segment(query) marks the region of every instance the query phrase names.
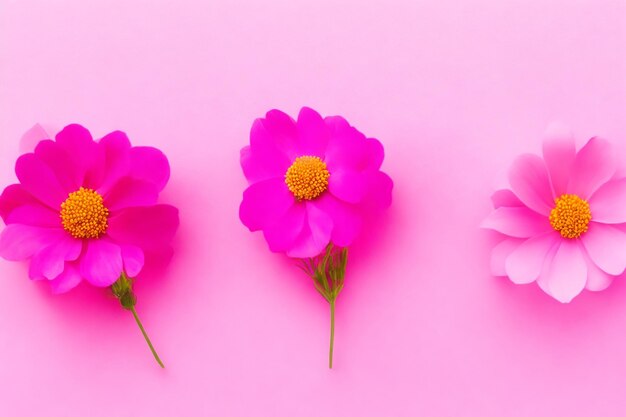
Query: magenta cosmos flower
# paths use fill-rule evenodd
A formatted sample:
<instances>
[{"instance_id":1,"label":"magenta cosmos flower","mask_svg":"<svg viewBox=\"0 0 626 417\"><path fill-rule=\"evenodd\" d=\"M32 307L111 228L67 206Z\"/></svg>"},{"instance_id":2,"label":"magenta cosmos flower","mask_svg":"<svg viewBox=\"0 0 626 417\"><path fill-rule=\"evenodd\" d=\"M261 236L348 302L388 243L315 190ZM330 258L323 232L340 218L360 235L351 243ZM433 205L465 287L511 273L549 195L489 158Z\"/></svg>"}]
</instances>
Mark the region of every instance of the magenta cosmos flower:
<instances>
[{"instance_id":1,"label":"magenta cosmos flower","mask_svg":"<svg viewBox=\"0 0 626 417\"><path fill-rule=\"evenodd\" d=\"M6 225L0 236L0 256L11 261L30 260L29 275L31 279L48 281L54 293L62 293L70 290L84 280L97 287L111 287L124 307L132 311L140 326L134 307L135 301L130 278L135 276L142 270L146 253L161 253L168 248L179 223L177 209L168 205L157 204L159 194L169 179L169 165L164 153L152 147L132 147L125 134L118 131L108 134L97 142L93 140L88 130L79 125L69 125L56 135L56 140L44 140L39 143L33 153L24 154L17 160L15 169L19 183L8 186L0 197L0 214Z\"/></svg>"},{"instance_id":2,"label":"magenta cosmos flower","mask_svg":"<svg viewBox=\"0 0 626 417\"><path fill-rule=\"evenodd\" d=\"M332 368L332 352L335 300L342 287L348 249L362 230L366 221L391 204L392 180L380 170L384 157L384 149L377 139L369 139L339 116L322 118L316 111L305 107L300 111L297 121L277 109L269 111L264 119L256 119L251 129L250 144L241 150L241 165L250 185L244 192L239 214L242 222L252 231L262 231L271 251L284 253L293 258L303 259L303 269L313 277L315 286L331 305L331 340L330 363Z\"/></svg>"},{"instance_id":3,"label":"magenta cosmos flower","mask_svg":"<svg viewBox=\"0 0 626 417\"><path fill-rule=\"evenodd\" d=\"M524 284L536 281L545 292L561 302L569 302L585 288L594 291L605 290L615 277L622 274L626 267L626 179L616 176L617 164L614 150L608 141L593 137L577 152L572 134L562 127L552 125L543 144L543 158L529 154L518 156L509 173L511 190L498 190L492 198L496 210L485 220L483 226L507 236L492 252L492 270L495 275L508 276L514 283Z\"/></svg>"}]
</instances>

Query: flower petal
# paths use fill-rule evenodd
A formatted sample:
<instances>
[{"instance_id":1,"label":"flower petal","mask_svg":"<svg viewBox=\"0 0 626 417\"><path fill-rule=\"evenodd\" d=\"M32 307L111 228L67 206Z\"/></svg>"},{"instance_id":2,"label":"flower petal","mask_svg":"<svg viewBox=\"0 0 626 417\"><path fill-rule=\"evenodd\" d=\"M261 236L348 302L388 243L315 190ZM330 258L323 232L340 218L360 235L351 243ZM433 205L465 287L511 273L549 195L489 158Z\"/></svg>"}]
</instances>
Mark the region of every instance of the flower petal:
<instances>
[{"instance_id":1,"label":"flower petal","mask_svg":"<svg viewBox=\"0 0 626 417\"><path fill-rule=\"evenodd\" d=\"M512 237L527 238L548 232L552 229L547 218L533 211L526 207L500 207L492 212L482 223L481 227L493 230Z\"/></svg>"},{"instance_id":2,"label":"flower petal","mask_svg":"<svg viewBox=\"0 0 626 417\"><path fill-rule=\"evenodd\" d=\"M560 196L566 193L569 180L573 164L576 157L576 150L574 137L572 132L564 125L553 123L548 127L543 144L543 154L553 187L556 196Z\"/></svg>"},{"instance_id":3,"label":"flower petal","mask_svg":"<svg viewBox=\"0 0 626 417\"><path fill-rule=\"evenodd\" d=\"M260 230L280 219L295 202L295 198L286 185L284 179L280 178L275 178L253 184L244 191L242 202L240 206L239 215L242 222L245 225L252 231Z\"/></svg>"},{"instance_id":4,"label":"flower petal","mask_svg":"<svg viewBox=\"0 0 626 417\"><path fill-rule=\"evenodd\" d=\"M251 132L251 146L255 155L260 155L256 152L260 149L256 146L262 144L274 148L283 154L287 156L290 160L294 160L298 156L303 156L298 153L298 130L295 121L287 114L277 109L273 109L266 113L266 117L260 120L267 136L254 137L254 145L252 140L253 136Z\"/></svg>"},{"instance_id":5,"label":"flower petal","mask_svg":"<svg viewBox=\"0 0 626 417\"><path fill-rule=\"evenodd\" d=\"M332 229L331 240L336 246L343 247L347 247L351 245L361 230L363 221L359 211L353 206L340 201L328 192L319 198L309 203L315 206L330 216L333 224Z\"/></svg>"},{"instance_id":6,"label":"flower petal","mask_svg":"<svg viewBox=\"0 0 626 417\"><path fill-rule=\"evenodd\" d=\"M518 157L514 162L509 172L509 180L512 190L515 194L526 206L539 213L545 215L549 214L554 205L554 199L547 169L543 160L536 155L526 154Z\"/></svg>"},{"instance_id":7,"label":"flower petal","mask_svg":"<svg viewBox=\"0 0 626 417\"><path fill-rule=\"evenodd\" d=\"M143 268L145 260L144 253L139 247L131 245L121 245L121 253L123 261L124 269L126 273L129 277L136 277L140 273Z\"/></svg>"},{"instance_id":8,"label":"flower petal","mask_svg":"<svg viewBox=\"0 0 626 417\"><path fill-rule=\"evenodd\" d=\"M66 151L57 143L51 140L44 140L38 144L34 152L38 159L42 161L51 169L66 195L77 190L82 184L82 173L69 157Z\"/></svg>"},{"instance_id":9,"label":"flower petal","mask_svg":"<svg viewBox=\"0 0 626 417\"><path fill-rule=\"evenodd\" d=\"M309 258L319 255L326 247L330 242L330 238L333 224L330 216L319 209L313 204L306 203L306 217L305 224L300 234L296 239L293 245L287 252L288 256L294 258Z\"/></svg>"},{"instance_id":10,"label":"flower petal","mask_svg":"<svg viewBox=\"0 0 626 417\"><path fill-rule=\"evenodd\" d=\"M321 116L314 110L304 106L300 111L297 122L298 134L298 151L300 155L317 156L323 159L329 138L329 131Z\"/></svg>"},{"instance_id":11,"label":"flower petal","mask_svg":"<svg viewBox=\"0 0 626 417\"><path fill-rule=\"evenodd\" d=\"M73 262L69 262L65 264L65 268L63 272L56 278L50 281L50 285L53 293L58 294L66 293L75 287L82 281L82 277L79 271L78 264Z\"/></svg>"},{"instance_id":12,"label":"flower petal","mask_svg":"<svg viewBox=\"0 0 626 417\"><path fill-rule=\"evenodd\" d=\"M491 271L494 276L507 276L505 268L505 263L508 256L525 240L510 238L506 238L492 249L491 260L490 265Z\"/></svg>"},{"instance_id":13,"label":"flower petal","mask_svg":"<svg viewBox=\"0 0 626 417\"><path fill-rule=\"evenodd\" d=\"M588 272L586 285L586 289L593 291L601 291L607 288L611 284L615 277L606 273L599 268L591 259L585 252L584 255L587 264Z\"/></svg>"},{"instance_id":14,"label":"flower petal","mask_svg":"<svg viewBox=\"0 0 626 417\"><path fill-rule=\"evenodd\" d=\"M129 150L130 165L129 175L134 178L148 182L153 183L159 191L163 190L170 177L170 168L169 163L165 155L158 149L151 147L134 147Z\"/></svg>"},{"instance_id":15,"label":"flower petal","mask_svg":"<svg viewBox=\"0 0 626 417\"><path fill-rule=\"evenodd\" d=\"M583 290L586 284L587 276L587 265L580 247L579 242L570 240L561 240L560 245L548 269L546 277L550 295L562 303L568 303Z\"/></svg>"},{"instance_id":16,"label":"flower petal","mask_svg":"<svg viewBox=\"0 0 626 417\"><path fill-rule=\"evenodd\" d=\"M591 260L606 273L617 276L623 273L626 268L626 233L610 225L600 223L596 223L592 221L587 232L581 236L581 240Z\"/></svg>"},{"instance_id":17,"label":"flower petal","mask_svg":"<svg viewBox=\"0 0 626 417\"><path fill-rule=\"evenodd\" d=\"M392 198L393 182L389 176L385 173L380 171L375 171L367 173L367 192L359 204L363 211L366 210L372 210L375 212L386 208L391 205Z\"/></svg>"},{"instance_id":18,"label":"flower petal","mask_svg":"<svg viewBox=\"0 0 626 417\"><path fill-rule=\"evenodd\" d=\"M147 207L133 207L124 209L109 218L109 226L107 233L111 238L121 245L129 244L140 247L144 251L153 251L160 250L169 245L179 225L178 211L175 207L168 205L156 205Z\"/></svg>"},{"instance_id":19,"label":"flower petal","mask_svg":"<svg viewBox=\"0 0 626 417\"><path fill-rule=\"evenodd\" d=\"M295 143L290 144L290 153L286 152L285 145L280 142L286 140L295 142L295 138L291 138L285 139L282 135L273 136L267 129L263 120L257 119L253 124L250 134L250 146L246 152L246 148L242 149L241 157L240 161L245 175L249 182L253 182L260 179L279 178L283 178L292 161L296 159Z\"/></svg>"},{"instance_id":20,"label":"flower petal","mask_svg":"<svg viewBox=\"0 0 626 417\"><path fill-rule=\"evenodd\" d=\"M584 199L589 199L596 190L607 181L609 181L616 171L616 159L614 149L610 142L600 138L594 137L578 152L574 163L568 188L568 192L575 194Z\"/></svg>"},{"instance_id":21,"label":"flower petal","mask_svg":"<svg viewBox=\"0 0 626 417\"><path fill-rule=\"evenodd\" d=\"M30 258L41 250L66 234L65 230L58 228L44 228L19 224L10 224L4 228L0 236L0 256L9 261L21 261Z\"/></svg>"},{"instance_id":22,"label":"flower petal","mask_svg":"<svg viewBox=\"0 0 626 417\"><path fill-rule=\"evenodd\" d=\"M121 275L123 268L121 250L119 246L104 239L88 240L86 244L86 249L80 260L80 272L82 276L94 286L105 287L112 285Z\"/></svg>"},{"instance_id":23,"label":"flower petal","mask_svg":"<svg viewBox=\"0 0 626 417\"><path fill-rule=\"evenodd\" d=\"M98 144L104 156L105 163L105 171L106 175L97 191L103 195L106 194L115 183L120 179L128 175L130 171L130 154L131 144L125 133L120 131L114 131L101 138Z\"/></svg>"},{"instance_id":24,"label":"flower petal","mask_svg":"<svg viewBox=\"0 0 626 417\"><path fill-rule=\"evenodd\" d=\"M66 153L72 167L76 169L78 184L88 188L97 189L102 181L104 173L104 155L100 150L97 143L93 141L93 139L89 131L81 125L76 124L72 124L67 126L60 132L56 136L56 142Z\"/></svg>"},{"instance_id":25,"label":"flower petal","mask_svg":"<svg viewBox=\"0 0 626 417\"><path fill-rule=\"evenodd\" d=\"M60 227L61 224L58 211L53 210L42 204L29 193L25 191L20 184L15 184L6 188L0 197L0 214L6 224L12 224L17 223L35 226L48 227Z\"/></svg>"},{"instance_id":26,"label":"flower petal","mask_svg":"<svg viewBox=\"0 0 626 417\"><path fill-rule=\"evenodd\" d=\"M505 189L495 191L491 198L494 208L507 207L523 207L524 205L519 199L511 190Z\"/></svg>"},{"instance_id":27,"label":"flower petal","mask_svg":"<svg viewBox=\"0 0 626 417\"><path fill-rule=\"evenodd\" d=\"M364 135L356 129L348 124L346 120L338 116L328 117L324 120L330 131L330 138L327 145L325 161L331 173L338 170L345 170L362 171L370 167L374 161L371 160L370 153L372 148Z\"/></svg>"},{"instance_id":28,"label":"flower petal","mask_svg":"<svg viewBox=\"0 0 626 417\"><path fill-rule=\"evenodd\" d=\"M614 180L608 182L603 185L593 194L589 200L593 221L612 224L622 223L626 223L626 178Z\"/></svg>"},{"instance_id":29,"label":"flower petal","mask_svg":"<svg viewBox=\"0 0 626 417\"><path fill-rule=\"evenodd\" d=\"M67 197L67 193L60 184L51 168L37 157L33 154L25 154L18 158L15 168L17 176L24 190L28 192L40 201L55 210L59 209L62 203Z\"/></svg>"},{"instance_id":30,"label":"flower petal","mask_svg":"<svg viewBox=\"0 0 626 417\"><path fill-rule=\"evenodd\" d=\"M281 218L277 220L263 229L263 233L269 247L272 252L286 252L292 247L296 239L301 233L305 224L306 216L306 206L303 202L292 205Z\"/></svg>"},{"instance_id":31,"label":"flower petal","mask_svg":"<svg viewBox=\"0 0 626 417\"><path fill-rule=\"evenodd\" d=\"M511 254L506 258L505 265L506 272L511 281L517 284L526 284L535 281L539 276L542 270L543 265L547 255L553 247L557 244L559 239L555 232L548 232L528 239L511 252Z\"/></svg>"},{"instance_id":32,"label":"flower petal","mask_svg":"<svg viewBox=\"0 0 626 417\"><path fill-rule=\"evenodd\" d=\"M112 212L129 207L144 206L153 205L157 203L159 192L157 186L153 183L128 177L124 177L116 183L104 197L105 206Z\"/></svg>"},{"instance_id":33,"label":"flower petal","mask_svg":"<svg viewBox=\"0 0 626 417\"><path fill-rule=\"evenodd\" d=\"M64 236L51 244L34 255L30 263L29 273L30 279L40 279L44 278L50 280L57 278L64 270L66 261L74 261L79 257L83 248L83 241L78 239L73 238L66 233Z\"/></svg>"},{"instance_id":34,"label":"flower petal","mask_svg":"<svg viewBox=\"0 0 626 417\"><path fill-rule=\"evenodd\" d=\"M348 170L344 171L340 170L332 172L328 180L328 191L341 200L350 203L357 203L361 201L365 195L367 191L366 175L354 171Z\"/></svg>"}]
</instances>

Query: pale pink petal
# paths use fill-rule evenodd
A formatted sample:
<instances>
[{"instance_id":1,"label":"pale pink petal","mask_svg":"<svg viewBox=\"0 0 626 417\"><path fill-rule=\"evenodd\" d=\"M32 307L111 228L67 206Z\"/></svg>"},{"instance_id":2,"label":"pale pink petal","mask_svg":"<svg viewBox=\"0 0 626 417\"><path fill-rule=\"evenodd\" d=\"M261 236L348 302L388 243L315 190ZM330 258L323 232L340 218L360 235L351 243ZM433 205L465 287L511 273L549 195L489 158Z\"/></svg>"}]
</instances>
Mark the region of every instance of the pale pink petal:
<instances>
[{"instance_id":1,"label":"pale pink petal","mask_svg":"<svg viewBox=\"0 0 626 417\"><path fill-rule=\"evenodd\" d=\"M554 298L554 297L551 293L549 286L548 279L551 275L549 274L553 259L560 246L561 241L559 241L549 252L546 256L543 265L542 270L539 276L536 281L537 285L547 294Z\"/></svg>"},{"instance_id":2,"label":"pale pink petal","mask_svg":"<svg viewBox=\"0 0 626 417\"><path fill-rule=\"evenodd\" d=\"M30 263L29 274L30 278L35 279L45 278L49 280L53 280L63 272L66 261L73 261L77 259L81 253L83 246L83 241L72 237L66 233L63 237L55 241L34 255Z\"/></svg>"},{"instance_id":3,"label":"pale pink petal","mask_svg":"<svg viewBox=\"0 0 626 417\"><path fill-rule=\"evenodd\" d=\"M121 253L123 261L124 269L126 273L129 277L136 277L140 273L143 268L145 259L143 251L139 247L131 245L121 245Z\"/></svg>"},{"instance_id":4,"label":"pale pink petal","mask_svg":"<svg viewBox=\"0 0 626 417\"><path fill-rule=\"evenodd\" d=\"M56 135L56 141L68 156L70 165L76 170L79 184L87 188L97 189L101 183L104 175L104 155L101 151L88 130L82 126L77 124L72 124L67 126Z\"/></svg>"},{"instance_id":5,"label":"pale pink petal","mask_svg":"<svg viewBox=\"0 0 626 417\"><path fill-rule=\"evenodd\" d=\"M53 135L50 135L46 130L41 124L37 123L32 128L25 132L20 141L19 149L22 154L28 153L32 153L36 147L39 142L46 139L50 139Z\"/></svg>"},{"instance_id":6,"label":"pale pink petal","mask_svg":"<svg viewBox=\"0 0 626 417\"><path fill-rule=\"evenodd\" d=\"M129 150L130 164L129 176L141 180L152 183L156 186L159 191L163 190L170 177L170 168L169 163L165 155L158 149L151 147L134 147Z\"/></svg>"},{"instance_id":7,"label":"pale pink petal","mask_svg":"<svg viewBox=\"0 0 626 417\"><path fill-rule=\"evenodd\" d=\"M587 277L587 264L584 258L579 242L572 240L567 240L563 239L548 269L546 277L550 295L562 303L568 303L585 288Z\"/></svg>"},{"instance_id":8,"label":"pale pink petal","mask_svg":"<svg viewBox=\"0 0 626 417\"><path fill-rule=\"evenodd\" d=\"M306 215L306 207L305 203L298 203L292 205L283 216L263 229L263 233L269 247L272 252L285 252L292 247L296 239L301 233L305 225Z\"/></svg>"},{"instance_id":9,"label":"pale pink petal","mask_svg":"<svg viewBox=\"0 0 626 417\"><path fill-rule=\"evenodd\" d=\"M67 197L67 193L60 184L51 168L33 154L24 154L17 160L15 169L18 178L23 188L40 201L55 210L60 209L60 206Z\"/></svg>"},{"instance_id":10,"label":"pale pink petal","mask_svg":"<svg viewBox=\"0 0 626 417\"><path fill-rule=\"evenodd\" d=\"M315 111L307 107L303 107L299 113L297 122L298 134L298 143L297 147L300 155L317 156L323 158L329 138L329 131L321 116Z\"/></svg>"},{"instance_id":11,"label":"pale pink petal","mask_svg":"<svg viewBox=\"0 0 626 417\"><path fill-rule=\"evenodd\" d=\"M548 215L554 206L554 199L547 169L543 160L536 155L526 154L518 157L514 162L509 173L509 180L512 190L515 194L526 206L539 213L544 215Z\"/></svg>"},{"instance_id":12,"label":"pale pink petal","mask_svg":"<svg viewBox=\"0 0 626 417\"><path fill-rule=\"evenodd\" d=\"M591 197L589 201L593 221L612 224L621 223L626 223L626 179L619 179L610 181L601 186Z\"/></svg>"},{"instance_id":13,"label":"pale pink petal","mask_svg":"<svg viewBox=\"0 0 626 417\"><path fill-rule=\"evenodd\" d=\"M351 205L343 203L329 193L325 193L323 196L309 203L314 205L326 213L331 217L333 224L331 237L331 241L337 246L342 247L347 247L351 245L361 230L362 224L362 217L358 209Z\"/></svg>"},{"instance_id":14,"label":"pale pink petal","mask_svg":"<svg viewBox=\"0 0 626 417\"><path fill-rule=\"evenodd\" d=\"M494 208L507 207L520 207L525 206L519 199L511 190L505 189L495 191L491 198Z\"/></svg>"},{"instance_id":15,"label":"pale pink petal","mask_svg":"<svg viewBox=\"0 0 626 417\"><path fill-rule=\"evenodd\" d=\"M331 172L328 182L328 191L341 200L350 203L359 203L368 191L367 175L349 170L344 171L339 170Z\"/></svg>"},{"instance_id":16,"label":"pale pink petal","mask_svg":"<svg viewBox=\"0 0 626 417\"><path fill-rule=\"evenodd\" d=\"M73 262L69 262L65 264L64 271L56 278L50 281L50 285L53 293L56 294L60 294L65 293L76 287L82 280L82 276L80 274L78 264Z\"/></svg>"},{"instance_id":17,"label":"pale pink petal","mask_svg":"<svg viewBox=\"0 0 626 417\"><path fill-rule=\"evenodd\" d=\"M244 191L242 202L240 206L239 215L242 222L252 231L260 230L273 223L284 215L289 208L295 203L295 199L282 178L276 178L253 184Z\"/></svg>"},{"instance_id":18,"label":"pale pink petal","mask_svg":"<svg viewBox=\"0 0 626 417\"><path fill-rule=\"evenodd\" d=\"M525 207L500 207L492 212L482 223L481 227L488 229L494 230L508 236L522 238L529 238L553 230L547 218Z\"/></svg>"},{"instance_id":19,"label":"pale pink petal","mask_svg":"<svg viewBox=\"0 0 626 417\"><path fill-rule=\"evenodd\" d=\"M121 275L123 268L123 264L121 254L121 250L119 246L104 239L88 240L86 244L86 249L80 260L80 272L82 276L94 286L105 287L112 285Z\"/></svg>"},{"instance_id":20,"label":"pale pink petal","mask_svg":"<svg viewBox=\"0 0 626 417\"><path fill-rule=\"evenodd\" d=\"M20 261L25 260L31 257L53 242L59 239L67 233L61 228L44 228L19 224L11 224L6 226L0 235L0 256L9 261Z\"/></svg>"},{"instance_id":21,"label":"pale pink petal","mask_svg":"<svg viewBox=\"0 0 626 417\"><path fill-rule=\"evenodd\" d=\"M557 123L553 123L548 127L543 144L543 154L553 187L556 196L560 196L566 193L569 180L573 164L576 157L576 150L574 137L571 131L565 126Z\"/></svg>"},{"instance_id":22,"label":"pale pink petal","mask_svg":"<svg viewBox=\"0 0 626 417\"><path fill-rule=\"evenodd\" d=\"M606 182L609 181L616 171L616 163L615 150L609 142L603 139L597 138L592 138L577 154L573 167L570 182L568 188L568 192L579 196L584 199L589 199L596 190Z\"/></svg>"},{"instance_id":23,"label":"pale pink petal","mask_svg":"<svg viewBox=\"0 0 626 417\"><path fill-rule=\"evenodd\" d=\"M593 262L605 272L611 275L619 275L623 273L626 268L626 233L610 225L600 223L596 223L592 221L589 225L589 229L581 238L589 256Z\"/></svg>"},{"instance_id":24,"label":"pale pink petal","mask_svg":"<svg viewBox=\"0 0 626 417\"><path fill-rule=\"evenodd\" d=\"M131 144L125 133L118 131L114 131L101 138L98 144L104 157L104 169L106 174L98 190L102 194L106 194L115 183L120 179L128 175L130 171L130 154Z\"/></svg>"},{"instance_id":25,"label":"pale pink petal","mask_svg":"<svg viewBox=\"0 0 626 417\"><path fill-rule=\"evenodd\" d=\"M124 245L128 244L140 247L143 251L158 251L169 245L179 225L178 211L175 207L160 204L148 207L133 207L120 210L116 215L109 218L109 226L107 233L110 237L120 245Z\"/></svg>"},{"instance_id":26,"label":"pale pink petal","mask_svg":"<svg viewBox=\"0 0 626 417\"><path fill-rule=\"evenodd\" d=\"M587 264L588 272L586 285L586 289L593 291L601 291L607 288L612 282L615 277L606 273L599 268L595 264L588 255L589 254L584 253L585 259Z\"/></svg>"},{"instance_id":27,"label":"pale pink petal","mask_svg":"<svg viewBox=\"0 0 626 417\"><path fill-rule=\"evenodd\" d=\"M333 224L331 217L313 205L306 203L306 209L307 217L302 231L295 241L293 245L287 252L288 256L294 258L308 258L316 256L322 252L330 242L330 238Z\"/></svg>"},{"instance_id":28,"label":"pale pink petal","mask_svg":"<svg viewBox=\"0 0 626 417\"><path fill-rule=\"evenodd\" d=\"M501 242L493 248L491 255L491 260L490 265L491 271L494 276L506 276L507 274L505 268L505 262L508 257L519 245L525 241L521 239L507 238Z\"/></svg>"},{"instance_id":29,"label":"pale pink petal","mask_svg":"<svg viewBox=\"0 0 626 417\"><path fill-rule=\"evenodd\" d=\"M508 277L516 284L526 284L535 281L539 276L542 270L543 265L547 255L550 251L558 242L559 238L557 232L549 232L544 234L533 237L527 240L516 248L506 259L505 264L505 269Z\"/></svg>"},{"instance_id":30,"label":"pale pink petal","mask_svg":"<svg viewBox=\"0 0 626 417\"><path fill-rule=\"evenodd\" d=\"M112 212L125 208L131 207L152 205L157 203L159 191L155 184L141 180L136 179L129 177L125 177L117 182L104 197L104 205Z\"/></svg>"}]
</instances>

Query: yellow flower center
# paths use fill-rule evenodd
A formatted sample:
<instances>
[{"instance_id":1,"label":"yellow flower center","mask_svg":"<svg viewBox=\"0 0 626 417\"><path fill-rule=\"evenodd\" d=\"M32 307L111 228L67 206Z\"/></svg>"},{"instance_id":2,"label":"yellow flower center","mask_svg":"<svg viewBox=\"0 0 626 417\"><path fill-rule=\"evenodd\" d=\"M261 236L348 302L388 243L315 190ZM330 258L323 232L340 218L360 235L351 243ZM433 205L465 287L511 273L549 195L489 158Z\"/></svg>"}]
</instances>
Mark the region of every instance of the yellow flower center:
<instances>
[{"instance_id":1,"label":"yellow flower center","mask_svg":"<svg viewBox=\"0 0 626 417\"><path fill-rule=\"evenodd\" d=\"M288 169L285 175L285 182L289 189L298 200L313 200L322 194L328 187L328 181L330 174L325 163L319 157L313 156L299 156Z\"/></svg>"},{"instance_id":2,"label":"yellow flower center","mask_svg":"<svg viewBox=\"0 0 626 417\"><path fill-rule=\"evenodd\" d=\"M105 233L108 227L108 221L109 211L104 205L102 196L94 190L81 187L78 191L70 193L67 199L61 204L61 216L63 228L75 238L82 239L93 239L98 238Z\"/></svg>"},{"instance_id":3,"label":"yellow flower center","mask_svg":"<svg viewBox=\"0 0 626 417\"><path fill-rule=\"evenodd\" d=\"M588 225L592 218L589 203L576 195L570 194L564 194L555 200L555 207L551 212L549 218L552 227L561 234L564 238L573 239L579 237L588 230Z\"/></svg>"}]
</instances>

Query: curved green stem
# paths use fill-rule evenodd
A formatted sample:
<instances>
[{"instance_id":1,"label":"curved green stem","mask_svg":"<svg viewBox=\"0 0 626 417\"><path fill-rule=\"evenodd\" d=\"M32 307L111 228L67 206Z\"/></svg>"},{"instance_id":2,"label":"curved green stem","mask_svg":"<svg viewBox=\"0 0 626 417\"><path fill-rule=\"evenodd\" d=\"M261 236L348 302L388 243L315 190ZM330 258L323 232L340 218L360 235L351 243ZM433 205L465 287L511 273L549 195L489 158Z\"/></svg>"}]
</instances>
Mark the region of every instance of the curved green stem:
<instances>
[{"instance_id":1,"label":"curved green stem","mask_svg":"<svg viewBox=\"0 0 626 417\"><path fill-rule=\"evenodd\" d=\"M135 319L135 320L139 327L155 359L162 368L166 368L157 353L155 349L150 340L150 339L141 322L134 306L131 306L129 309L132 313Z\"/></svg>"},{"instance_id":2,"label":"curved green stem","mask_svg":"<svg viewBox=\"0 0 626 417\"><path fill-rule=\"evenodd\" d=\"M329 361L329 369L332 369L333 365L333 358L334 338L334 334L335 312L335 298L330 299L330 318L331 322L330 327L330 338Z\"/></svg>"}]
</instances>

